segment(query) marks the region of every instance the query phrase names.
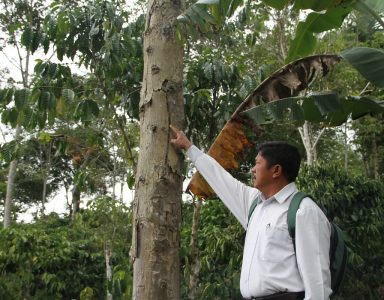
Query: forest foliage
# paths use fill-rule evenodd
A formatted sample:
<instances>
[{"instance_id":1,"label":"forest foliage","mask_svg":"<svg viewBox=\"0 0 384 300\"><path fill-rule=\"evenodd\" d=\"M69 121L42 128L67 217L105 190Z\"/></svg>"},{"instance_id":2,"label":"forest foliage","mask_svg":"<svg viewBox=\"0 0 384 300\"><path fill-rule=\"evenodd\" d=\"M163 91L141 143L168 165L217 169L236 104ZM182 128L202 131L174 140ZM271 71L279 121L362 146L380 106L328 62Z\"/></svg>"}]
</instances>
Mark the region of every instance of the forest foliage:
<instances>
[{"instance_id":1,"label":"forest foliage","mask_svg":"<svg viewBox=\"0 0 384 300\"><path fill-rule=\"evenodd\" d=\"M21 77L17 78L1 68L0 91L1 130L4 138L0 151L0 213L4 214L7 174L11 161L18 160L12 209L12 226L0 230L0 299L103 299L110 295L115 299L130 299L132 291L132 263L129 259L132 214L129 202L125 204L117 190L118 183L134 189L139 137L138 130L139 103L143 66L144 1L138 1L134 7L127 6L124 1L52 1L48 7L42 0L30 1L1 1L1 49L5 60L9 49L20 53ZM379 1L350 1L343 7L336 1L253 1L201 0L189 5L179 20L177 31L180 41L185 44L184 89L186 124L185 132L198 147L207 151L234 111L258 85L288 62L312 54L337 54L354 47L363 47L382 55L384 47L383 4ZM383 243L384 185L382 181L384 170L384 125L382 109L383 94L382 77L364 78L350 65L341 61L325 78L317 78L300 98L301 103L312 100L320 90L328 96L337 94L341 100L373 99L377 102L362 101L353 118L348 111L335 122L311 124L308 136L316 139L313 164L303 166L297 183L300 189L310 194L325 207L330 218L344 230L350 252L346 276L338 299L379 299L383 296L384 260ZM186 194L183 199L181 238L180 249L183 299L240 299L239 283L244 231L220 201L211 198L202 203L194 197ZM268 140L287 140L298 147L304 158L308 155L298 126L305 125L304 120L298 122L286 114L275 118L272 108L262 124L262 133L256 142ZM231 173L247 184L255 154L252 148ZM66 190L67 211L62 214L46 212L46 203L53 200L61 189ZM200 204L196 245L192 243L193 215ZM25 224L19 217L27 210L33 213L33 221ZM186 161L184 174L189 180L194 168ZM197 265L198 271L194 294L190 283ZM19 138L11 139L18 125L23 130ZM303 19L300 10L312 9ZM317 118L323 120L325 115L320 113Z\"/></svg>"}]
</instances>

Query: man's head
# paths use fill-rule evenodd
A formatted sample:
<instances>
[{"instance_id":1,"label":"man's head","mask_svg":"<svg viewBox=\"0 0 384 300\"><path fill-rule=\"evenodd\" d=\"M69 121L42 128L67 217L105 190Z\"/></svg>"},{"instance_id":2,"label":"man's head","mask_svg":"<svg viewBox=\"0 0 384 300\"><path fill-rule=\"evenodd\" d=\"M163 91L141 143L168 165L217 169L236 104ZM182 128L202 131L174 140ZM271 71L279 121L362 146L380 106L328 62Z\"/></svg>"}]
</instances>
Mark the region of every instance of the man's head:
<instances>
[{"instance_id":1,"label":"man's head","mask_svg":"<svg viewBox=\"0 0 384 300\"><path fill-rule=\"evenodd\" d=\"M254 180L254 186L262 191L264 187L269 186L276 183L280 184L289 183L295 181L299 171L301 158L297 148L285 142L267 142L260 145L257 150L258 154L256 157L255 165L251 170Z\"/></svg>"}]
</instances>

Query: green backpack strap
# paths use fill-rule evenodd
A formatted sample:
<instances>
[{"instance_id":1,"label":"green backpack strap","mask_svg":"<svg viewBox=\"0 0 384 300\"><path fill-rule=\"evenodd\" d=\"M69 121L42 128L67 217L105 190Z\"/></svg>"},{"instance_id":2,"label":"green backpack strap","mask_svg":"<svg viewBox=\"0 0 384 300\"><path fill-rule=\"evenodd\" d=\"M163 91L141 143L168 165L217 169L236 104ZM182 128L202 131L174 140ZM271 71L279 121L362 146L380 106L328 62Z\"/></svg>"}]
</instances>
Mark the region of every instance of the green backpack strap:
<instances>
[{"instance_id":1,"label":"green backpack strap","mask_svg":"<svg viewBox=\"0 0 384 300\"><path fill-rule=\"evenodd\" d=\"M296 253L295 236L296 214L296 213L301 203L304 198L308 197L308 195L302 192L297 192L292 199L288 209L287 218L288 229L290 237L292 238L295 251Z\"/></svg>"},{"instance_id":2,"label":"green backpack strap","mask_svg":"<svg viewBox=\"0 0 384 300\"><path fill-rule=\"evenodd\" d=\"M250 207L248 217L248 224L251 217L254 210L259 202L259 196L257 196L253 201Z\"/></svg>"},{"instance_id":3,"label":"green backpack strap","mask_svg":"<svg viewBox=\"0 0 384 300\"><path fill-rule=\"evenodd\" d=\"M333 292L331 298L337 293L345 272L348 253L347 249L341 229L334 223L330 222L331 226L330 248L329 252L330 258L331 286ZM288 209L287 217L288 229L290 235L293 243L295 252L296 252L295 237L295 232L296 214L302 200L307 197L313 198L308 195L302 192L297 192L292 199ZM327 212L320 206L319 206L325 214Z\"/></svg>"}]
</instances>

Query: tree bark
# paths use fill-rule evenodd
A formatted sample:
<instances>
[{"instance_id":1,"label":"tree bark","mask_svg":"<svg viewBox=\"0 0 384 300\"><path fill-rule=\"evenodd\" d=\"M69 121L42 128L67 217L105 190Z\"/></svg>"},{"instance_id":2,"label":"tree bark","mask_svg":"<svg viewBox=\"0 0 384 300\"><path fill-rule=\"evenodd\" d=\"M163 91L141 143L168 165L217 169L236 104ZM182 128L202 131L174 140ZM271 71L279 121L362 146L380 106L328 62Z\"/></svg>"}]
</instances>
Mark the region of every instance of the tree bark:
<instances>
[{"instance_id":1,"label":"tree bark","mask_svg":"<svg viewBox=\"0 0 384 300\"><path fill-rule=\"evenodd\" d=\"M46 153L46 161L42 166L42 173L43 185L42 200L41 215L44 216L45 212L45 207L47 195L47 187L50 169L51 169L52 161L52 145L53 141L51 140L48 145L46 149L45 147ZM41 152L45 151L41 147Z\"/></svg>"},{"instance_id":2,"label":"tree bark","mask_svg":"<svg viewBox=\"0 0 384 300\"><path fill-rule=\"evenodd\" d=\"M192 227L190 245L191 249L190 253L191 257L191 272L189 280L189 300L193 300L197 299L197 292L198 278L200 271L201 264L200 261L198 243L198 231L200 215L200 210L202 202L198 197L194 203L194 209L193 214Z\"/></svg>"},{"instance_id":3,"label":"tree bark","mask_svg":"<svg viewBox=\"0 0 384 300\"><path fill-rule=\"evenodd\" d=\"M140 104L140 152L136 175L136 191L133 206L133 236L131 254L134 263L133 286L133 299L152 300L165 300L180 299L180 278L179 251L181 218L182 172L182 158L169 143L170 135L169 125L174 124L182 128L184 121L184 105L182 85L183 75L183 45L175 41L174 25L176 17L181 13L183 7L182 0L148 0L147 7L146 25L144 36L144 70Z\"/></svg>"},{"instance_id":4,"label":"tree bark","mask_svg":"<svg viewBox=\"0 0 384 300\"><path fill-rule=\"evenodd\" d=\"M72 212L71 219L74 220L80 208L80 197L81 195L79 187L78 188L75 184L72 190Z\"/></svg>"},{"instance_id":5,"label":"tree bark","mask_svg":"<svg viewBox=\"0 0 384 300\"><path fill-rule=\"evenodd\" d=\"M307 121L306 120L302 127L298 129L304 146L306 151L306 164L310 166L311 165L317 160L317 147L316 149L317 144L321 137L324 132L324 127L317 135L317 136L314 134L312 125Z\"/></svg>"},{"instance_id":6,"label":"tree bark","mask_svg":"<svg viewBox=\"0 0 384 300\"><path fill-rule=\"evenodd\" d=\"M379 178L379 159L377 143L375 135L372 139L372 178L376 180L380 179Z\"/></svg>"},{"instance_id":7,"label":"tree bark","mask_svg":"<svg viewBox=\"0 0 384 300\"><path fill-rule=\"evenodd\" d=\"M106 269L107 289L106 300L113 300L113 296L110 290L110 288L112 285L112 268L111 264L112 250L110 245L109 245L107 241L105 244L104 254L105 258Z\"/></svg>"},{"instance_id":8,"label":"tree bark","mask_svg":"<svg viewBox=\"0 0 384 300\"><path fill-rule=\"evenodd\" d=\"M18 160L15 159L10 163L7 180L6 197L5 201L4 214L4 219L3 224L4 228L8 228L11 224L11 211L12 205L13 195L15 184L15 180L17 169ZM15 140L18 141L20 137L21 133L21 126L17 124L15 135Z\"/></svg>"}]
</instances>

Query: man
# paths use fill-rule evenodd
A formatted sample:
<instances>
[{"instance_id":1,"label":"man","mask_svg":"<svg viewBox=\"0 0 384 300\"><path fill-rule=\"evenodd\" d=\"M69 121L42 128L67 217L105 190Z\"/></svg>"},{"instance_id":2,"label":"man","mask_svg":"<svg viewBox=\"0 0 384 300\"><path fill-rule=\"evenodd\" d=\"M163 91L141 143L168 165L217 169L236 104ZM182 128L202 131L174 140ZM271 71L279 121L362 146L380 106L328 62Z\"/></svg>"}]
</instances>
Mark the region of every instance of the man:
<instances>
[{"instance_id":1,"label":"man","mask_svg":"<svg viewBox=\"0 0 384 300\"><path fill-rule=\"evenodd\" d=\"M287 218L287 213L290 202L297 190L294 182L299 171L301 158L296 148L284 142L271 142L263 144L259 147L254 166L251 170L254 188L247 186L235 179L212 158L201 151L190 142L183 132L171 125L175 138L170 141L177 148L185 150L190 159L218 196L225 204L245 229L246 233L240 281L240 289L242 296L246 299L265 299L288 300L294 299L317 300L329 299L331 292L331 282L329 253L331 228L327 218L318 206L309 198L304 198L296 214L296 252L288 231ZM257 197L259 202L248 222L249 209L252 203Z\"/></svg>"}]
</instances>

